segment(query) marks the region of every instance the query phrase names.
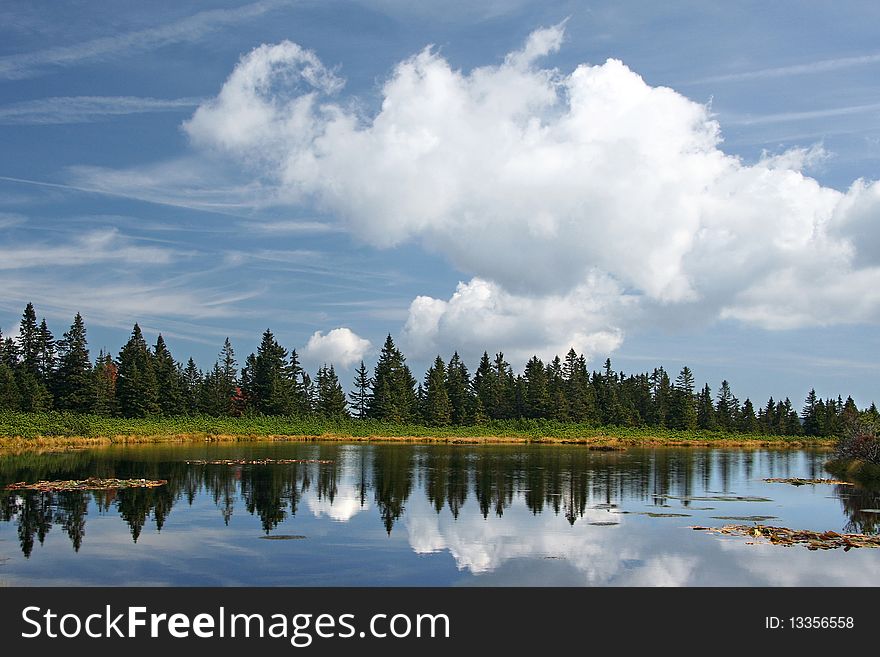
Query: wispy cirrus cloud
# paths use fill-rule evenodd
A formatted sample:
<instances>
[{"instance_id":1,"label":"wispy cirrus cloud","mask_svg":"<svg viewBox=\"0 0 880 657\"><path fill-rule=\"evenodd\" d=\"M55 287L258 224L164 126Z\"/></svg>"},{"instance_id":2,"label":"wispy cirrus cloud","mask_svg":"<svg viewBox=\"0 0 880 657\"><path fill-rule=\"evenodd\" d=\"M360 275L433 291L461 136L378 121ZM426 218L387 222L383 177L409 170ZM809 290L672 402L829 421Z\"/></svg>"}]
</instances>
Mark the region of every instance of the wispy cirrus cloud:
<instances>
[{"instance_id":1,"label":"wispy cirrus cloud","mask_svg":"<svg viewBox=\"0 0 880 657\"><path fill-rule=\"evenodd\" d=\"M170 262L174 252L170 249L153 246L142 246L125 237L115 228L91 231L66 243L37 243L30 241L24 244L11 244L0 248L0 270L15 270L50 266L55 267L82 266L117 261L132 264L149 264L162 265Z\"/></svg>"},{"instance_id":2,"label":"wispy cirrus cloud","mask_svg":"<svg viewBox=\"0 0 880 657\"><path fill-rule=\"evenodd\" d=\"M164 112L182 112L198 105L202 100L196 97L167 99L127 96L68 96L66 97L52 97L26 101L0 106L0 125L44 125L86 123L98 121L108 117L134 114Z\"/></svg>"},{"instance_id":3,"label":"wispy cirrus cloud","mask_svg":"<svg viewBox=\"0 0 880 657\"><path fill-rule=\"evenodd\" d=\"M817 110L811 110L796 112L785 112L752 116L724 116L724 122L728 125L755 125L820 119L876 112L880 112L880 103L870 103Z\"/></svg>"},{"instance_id":4,"label":"wispy cirrus cloud","mask_svg":"<svg viewBox=\"0 0 880 657\"><path fill-rule=\"evenodd\" d=\"M48 69L56 67L67 67L120 55L130 55L177 43L195 41L223 27L238 24L243 21L259 17L269 12L291 4L290 0L264 0L232 9L219 9L203 11L178 21L136 31L94 39L67 46L59 46L29 53L22 53L0 57L0 79L10 80L31 78L42 74Z\"/></svg>"},{"instance_id":5,"label":"wispy cirrus cloud","mask_svg":"<svg viewBox=\"0 0 880 657\"><path fill-rule=\"evenodd\" d=\"M864 55L828 59L787 66L765 68L748 71L710 76L691 81L691 84L699 84L719 82L734 82L761 79L770 79L784 77L822 73L843 69L880 63L880 52Z\"/></svg>"}]
</instances>

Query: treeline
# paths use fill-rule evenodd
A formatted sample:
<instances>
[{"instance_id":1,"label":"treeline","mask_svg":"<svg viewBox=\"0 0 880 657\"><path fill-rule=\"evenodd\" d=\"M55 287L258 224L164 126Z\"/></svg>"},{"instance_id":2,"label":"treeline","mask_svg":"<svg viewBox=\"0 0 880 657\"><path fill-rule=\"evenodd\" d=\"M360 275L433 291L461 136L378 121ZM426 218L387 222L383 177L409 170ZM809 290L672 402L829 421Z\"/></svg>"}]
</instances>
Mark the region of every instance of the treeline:
<instances>
[{"instance_id":1,"label":"treeline","mask_svg":"<svg viewBox=\"0 0 880 657\"><path fill-rule=\"evenodd\" d=\"M52 410L126 417L202 415L217 416L268 415L333 418L367 418L391 423L436 426L483 424L491 420L543 419L597 426L650 427L684 430L696 429L774 435L835 436L857 418L880 419L876 405L859 411L852 398L820 399L812 389L799 412L789 399L768 401L756 408L748 397L741 403L725 380L714 395L708 384L696 390L692 371L684 366L673 381L661 366L651 372L628 374L614 371L608 359L601 371L590 371L584 357L573 350L546 363L534 355L518 375L498 352L493 360L485 352L472 375L456 352L447 363L439 355L418 383L402 354L388 335L372 373L362 361L347 396L332 365L323 365L312 377L301 365L296 350L287 351L267 329L256 352L249 355L240 369L228 337L213 367L203 373L191 358L184 364L175 360L161 336L149 347L137 323L117 356L102 352L91 362L83 318L77 313L68 331L57 341L43 319L38 325L33 304L26 305L17 339L0 337L0 411L41 412Z\"/></svg>"}]
</instances>

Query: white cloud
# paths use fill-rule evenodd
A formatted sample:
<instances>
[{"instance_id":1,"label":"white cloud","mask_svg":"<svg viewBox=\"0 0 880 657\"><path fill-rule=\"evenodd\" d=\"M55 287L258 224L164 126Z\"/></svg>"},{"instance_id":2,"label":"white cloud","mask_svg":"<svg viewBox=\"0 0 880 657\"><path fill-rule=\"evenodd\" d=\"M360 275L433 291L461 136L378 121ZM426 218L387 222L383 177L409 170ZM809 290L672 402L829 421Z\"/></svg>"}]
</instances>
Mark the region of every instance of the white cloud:
<instances>
[{"instance_id":1,"label":"white cloud","mask_svg":"<svg viewBox=\"0 0 880 657\"><path fill-rule=\"evenodd\" d=\"M310 337L302 355L304 360L314 363L321 363L332 364L338 367L347 367L362 359L371 346L369 341L360 337L347 327L331 329L325 336L322 331L317 331Z\"/></svg>"},{"instance_id":2,"label":"white cloud","mask_svg":"<svg viewBox=\"0 0 880 657\"><path fill-rule=\"evenodd\" d=\"M631 300L624 296L612 281L594 277L587 283L564 295L525 296L508 293L498 285L478 278L459 284L456 291L448 301L421 296L412 301L402 337L403 350L417 356L429 356L446 351L451 344L467 359L475 360L486 350L503 349L507 358L513 363L523 362L536 353L547 360L572 348L588 356L610 353L622 343L622 333L613 323L613 318L622 314Z\"/></svg>"},{"instance_id":3,"label":"white cloud","mask_svg":"<svg viewBox=\"0 0 880 657\"><path fill-rule=\"evenodd\" d=\"M880 202L877 183L858 183L845 193L825 186L802 173L821 150L800 149L748 164L721 151L721 128L707 108L666 87L652 87L617 59L567 72L538 66L539 59L561 47L562 25L534 32L520 51L509 54L501 64L460 72L430 47L398 64L381 89L382 105L373 114L331 98L342 83L313 54L289 42L259 48L244 56L215 99L203 105L184 126L196 146L244 164L263 185L274 186L277 203L316 204L370 244L387 248L413 239L446 256L459 270L474 278L445 301L421 296L413 302L405 332L410 344L443 351L467 342L508 340L520 349L544 351L576 342L587 351L612 349L633 321L646 322L672 314L703 322L728 317L771 329L880 320L880 252Z\"/></svg>"}]
</instances>

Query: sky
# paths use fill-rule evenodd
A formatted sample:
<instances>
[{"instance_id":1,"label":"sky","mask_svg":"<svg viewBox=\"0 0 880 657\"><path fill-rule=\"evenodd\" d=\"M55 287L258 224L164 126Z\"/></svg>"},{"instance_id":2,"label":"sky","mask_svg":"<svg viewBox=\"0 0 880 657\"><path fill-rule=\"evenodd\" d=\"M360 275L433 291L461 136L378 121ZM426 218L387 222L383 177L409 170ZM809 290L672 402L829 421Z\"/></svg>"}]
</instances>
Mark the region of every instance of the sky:
<instances>
[{"instance_id":1,"label":"sky","mask_svg":"<svg viewBox=\"0 0 880 657\"><path fill-rule=\"evenodd\" d=\"M58 337L81 311L92 348L117 353L137 320L151 343L160 331L176 357L210 368L228 335L241 363L267 327L311 369L333 362L347 386L360 359L373 364L387 333L401 346L418 378L435 356L460 351L472 371L483 351L502 351L517 372L533 353L547 360L573 347L599 369L606 358L627 374L663 366L674 375L686 364L715 390L727 378L739 399L791 398L798 406L812 386L822 397L851 394L861 407L880 400L880 88L880 5L874 2L532 2L525 0L419 3L389 0L138 3L124 0L0 3L0 330L13 336L28 300Z\"/></svg>"}]
</instances>

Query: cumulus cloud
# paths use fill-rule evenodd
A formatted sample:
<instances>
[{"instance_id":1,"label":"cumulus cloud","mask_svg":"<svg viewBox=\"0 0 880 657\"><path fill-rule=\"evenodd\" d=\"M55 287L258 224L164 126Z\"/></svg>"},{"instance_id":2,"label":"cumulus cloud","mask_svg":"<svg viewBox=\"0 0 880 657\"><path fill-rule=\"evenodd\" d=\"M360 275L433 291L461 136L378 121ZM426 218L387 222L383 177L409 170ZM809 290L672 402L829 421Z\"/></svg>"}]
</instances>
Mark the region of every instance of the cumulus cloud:
<instances>
[{"instance_id":1,"label":"cumulus cloud","mask_svg":"<svg viewBox=\"0 0 880 657\"><path fill-rule=\"evenodd\" d=\"M332 364L338 367L347 367L361 360L370 348L371 344L368 340L361 338L349 328L342 327L330 330L325 336L322 331L317 331L310 337L302 355L304 359L310 362Z\"/></svg>"},{"instance_id":2,"label":"cumulus cloud","mask_svg":"<svg viewBox=\"0 0 880 657\"><path fill-rule=\"evenodd\" d=\"M501 63L461 72L430 47L399 63L381 89L382 105L371 114L334 97L343 83L311 53L290 42L261 46L243 57L216 97L201 106L184 127L194 144L246 164L258 179L274 187L278 203L317 204L367 243L386 248L412 239L441 254L472 280L461 284L448 300L420 297L413 302L405 331L409 343L431 350L494 337L523 350L565 349L569 342L589 351L613 349L630 324L674 311L697 322L729 318L772 329L880 320L880 194L878 184L859 181L845 192L823 186L803 172L822 152L803 148L747 163L721 150L721 129L708 108L666 87L653 87L618 59L565 72L539 64L563 45L564 28L559 25L533 32L522 49L506 56Z\"/></svg>"}]
</instances>

